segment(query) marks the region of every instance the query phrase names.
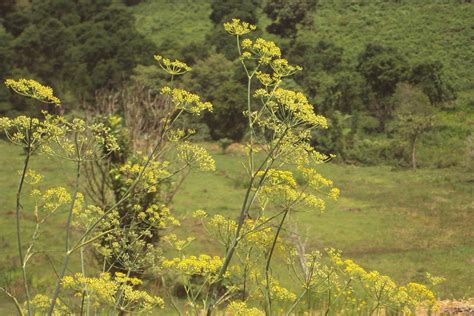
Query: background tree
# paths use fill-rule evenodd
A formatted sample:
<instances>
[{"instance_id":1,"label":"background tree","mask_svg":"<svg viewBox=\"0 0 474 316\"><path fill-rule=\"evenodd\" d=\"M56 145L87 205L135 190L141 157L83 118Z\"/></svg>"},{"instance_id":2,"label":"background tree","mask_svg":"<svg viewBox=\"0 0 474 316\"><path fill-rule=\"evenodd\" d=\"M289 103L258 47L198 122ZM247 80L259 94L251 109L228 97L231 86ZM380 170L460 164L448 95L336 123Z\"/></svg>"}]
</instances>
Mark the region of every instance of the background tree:
<instances>
[{"instance_id":1,"label":"background tree","mask_svg":"<svg viewBox=\"0 0 474 316\"><path fill-rule=\"evenodd\" d=\"M0 2L0 19L3 18L14 10L16 6L16 0L3 0L1 1Z\"/></svg>"},{"instance_id":2,"label":"background tree","mask_svg":"<svg viewBox=\"0 0 474 316\"><path fill-rule=\"evenodd\" d=\"M318 0L275 0L271 1L268 1L263 10L268 17L273 21L267 28L267 32L280 35L281 37L294 38L297 33L297 28L299 25L310 26L313 24L313 18L312 13L318 4Z\"/></svg>"},{"instance_id":3,"label":"background tree","mask_svg":"<svg viewBox=\"0 0 474 316\"><path fill-rule=\"evenodd\" d=\"M24 6L9 14L4 21L5 29L15 37L12 43L13 54L8 71L26 76L34 77L52 86L68 97L64 98L64 103L75 103L81 99L91 99L96 90L118 85L129 78L134 67L141 63L145 64L153 62L150 57L156 50L155 45L137 32L132 13L123 5L110 0L90 1L33 0L28 6Z\"/></svg>"},{"instance_id":4,"label":"background tree","mask_svg":"<svg viewBox=\"0 0 474 316\"><path fill-rule=\"evenodd\" d=\"M0 60L2 61L0 64L0 78L5 78L11 69L13 56L13 52L11 44L13 39L13 37L5 31L3 27L0 24ZM5 113L11 111L11 106L9 102L10 95L7 89L0 89L0 113Z\"/></svg>"},{"instance_id":5,"label":"background tree","mask_svg":"<svg viewBox=\"0 0 474 316\"><path fill-rule=\"evenodd\" d=\"M224 54L226 58L233 60L238 57L233 45L228 39L225 32L222 28L222 24L236 18L254 24L258 24L258 16L257 11L261 4L261 0L247 0L237 1L213 0L211 6L211 10L210 18L214 26L214 27L207 36L206 42L209 42L216 50L216 52Z\"/></svg>"},{"instance_id":6,"label":"background tree","mask_svg":"<svg viewBox=\"0 0 474 316\"><path fill-rule=\"evenodd\" d=\"M453 100L455 96L453 87L443 79L443 65L438 61L434 62L422 62L415 65L411 70L409 80L413 84L419 86L428 97L432 105L441 103L447 101Z\"/></svg>"},{"instance_id":7,"label":"background tree","mask_svg":"<svg viewBox=\"0 0 474 316\"><path fill-rule=\"evenodd\" d=\"M431 106L429 98L418 88L406 83L402 83L397 86L395 93L392 99L392 101L396 107L394 124L395 124L397 134L404 138L408 145L411 153L411 164L413 169L416 170L417 166L416 149L417 142L421 136L433 127L434 117L433 107Z\"/></svg>"},{"instance_id":8,"label":"background tree","mask_svg":"<svg viewBox=\"0 0 474 316\"><path fill-rule=\"evenodd\" d=\"M359 56L357 69L365 79L368 87L372 90L367 94L368 111L372 111L380 122L379 131L384 131L386 122L392 117L393 108L389 98L394 92L398 83L402 81L406 78L409 67L406 59L394 49L377 44L370 43L366 46L364 51Z\"/></svg>"},{"instance_id":9,"label":"background tree","mask_svg":"<svg viewBox=\"0 0 474 316\"><path fill-rule=\"evenodd\" d=\"M228 60L221 54L214 54L203 60L198 61L193 67L193 71L185 75L183 79L185 85L201 95L206 99L213 103L213 112L204 116L204 122L208 125L211 137L214 139L228 138L236 141L240 141L244 134L246 126L246 119L243 114L245 107L245 103L241 101L245 95L246 87L239 82L236 82L235 73L237 67L232 62Z\"/></svg>"}]
</instances>

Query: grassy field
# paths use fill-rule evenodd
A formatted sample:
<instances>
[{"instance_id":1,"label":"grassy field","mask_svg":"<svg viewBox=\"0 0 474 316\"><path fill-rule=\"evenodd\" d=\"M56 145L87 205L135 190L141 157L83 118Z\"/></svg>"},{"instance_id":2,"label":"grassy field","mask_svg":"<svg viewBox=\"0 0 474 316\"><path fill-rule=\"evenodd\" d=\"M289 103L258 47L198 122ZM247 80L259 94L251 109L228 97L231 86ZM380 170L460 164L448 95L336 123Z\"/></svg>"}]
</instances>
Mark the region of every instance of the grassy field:
<instances>
[{"instance_id":1,"label":"grassy field","mask_svg":"<svg viewBox=\"0 0 474 316\"><path fill-rule=\"evenodd\" d=\"M472 175L454 169L409 171L393 170L389 167L357 167L330 163L320 167L322 174L332 179L341 189L342 195L339 201L330 203L326 212L322 214L303 210L292 215L294 220L299 223L299 232L308 237L311 248L322 249L326 247L334 247L342 250L345 256L353 258L369 269L375 269L392 276L399 282L420 281L425 272L446 277L448 281L439 287L442 298L458 297L472 297L474 293L474 233L472 227L474 212ZM236 217L244 191L243 170L241 166L242 156L238 154L223 154L209 145L218 165L215 173L191 173L173 204L174 211L182 220L183 231L190 235L200 236L200 240L193 245L191 251L216 253L215 244L205 234L197 221L190 216L195 209L205 209L211 214L220 213L230 217ZM0 198L0 243L2 247L0 261L2 278L19 276L10 269L16 261L16 244L14 224L14 197L17 181L16 170L20 168L23 158L20 149L0 141L0 188L3 192ZM44 280L54 276L51 266L60 258L54 259L54 251L60 250L63 237L59 232L64 224L64 214L58 213L43 231L37 250L50 250L51 263L45 253L34 258L31 270L35 276L32 280L33 288L39 291ZM58 185L69 181L70 166L38 156L33 159L32 167L45 174L46 185ZM0 312L10 309L4 297L0 301ZM26 210L24 218L26 223L32 223L32 217Z\"/></svg>"},{"instance_id":2,"label":"grassy field","mask_svg":"<svg viewBox=\"0 0 474 316\"><path fill-rule=\"evenodd\" d=\"M299 231L309 236L309 245L315 248L335 247L342 250L346 256L351 257L370 269L375 269L392 276L399 281L420 281L425 271L447 277L448 281L441 288L440 294L444 297L474 296L474 232L472 228L474 212L472 176L456 170L419 170L415 172L403 170L393 170L389 167L357 167L330 163L320 167L322 174L332 179L341 188L342 194L339 200L328 205L328 210L323 214L303 211L292 216L300 223ZM215 154L218 170L215 174L194 174L189 178L175 202L176 211L183 216L189 216L195 209L202 208L212 214L219 213L235 218L243 193L241 164L242 156ZM212 244L210 240L200 243L202 248L207 248ZM192 228L199 230L199 226L190 220Z\"/></svg>"}]
</instances>

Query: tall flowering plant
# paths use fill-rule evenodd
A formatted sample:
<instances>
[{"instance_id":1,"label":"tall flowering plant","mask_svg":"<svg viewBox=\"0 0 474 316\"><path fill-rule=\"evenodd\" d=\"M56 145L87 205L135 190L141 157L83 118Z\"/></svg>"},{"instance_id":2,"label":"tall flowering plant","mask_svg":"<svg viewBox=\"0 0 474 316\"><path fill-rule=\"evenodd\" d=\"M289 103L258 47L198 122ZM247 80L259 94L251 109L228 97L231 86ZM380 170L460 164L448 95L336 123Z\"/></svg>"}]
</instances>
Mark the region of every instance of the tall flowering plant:
<instances>
[{"instance_id":1,"label":"tall flowering plant","mask_svg":"<svg viewBox=\"0 0 474 316\"><path fill-rule=\"evenodd\" d=\"M192 168L210 171L215 170L215 162L203 148L187 140L195 131L175 127L177 122L184 113L197 117L204 111L212 111L212 105L193 93L173 87L173 78L192 69L180 61L171 61L160 56L154 57L170 75L170 84L159 92L165 105L159 132L152 147L134 155L126 155L123 146L127 145L126 130L120 128L121 117L113 116L87 121L81 118L69 119L43 112L44 118L20 116L13 119L0 117L0 127L10 142L22 147L26 153L17 191L16 212L16 230L20 268L22 273L24 305L7 286L0 288L14 303L19 314L33 315L41 312L48 315L79 312L88 315L93 312L145 312L165 306L163 300L140 289L143 282L136 277L154 268L160 260L162 251L157 244L157 236L163 237L165 229L180 224L171 212L166 199L162 198L166 193L167 186L172 186L174 178ZM60 267L55 271L57 278L49 296L37 293L31 288L28 264L36 253L35 248L44 226L52 216L65 211L67 215L64 236L64 249ZM41 174L29 168L34 154L45 155L72 162L75 166L73 187L44 187ZM33 80L8 80L4 83L15 92L38 102L60 104L52 89ZM100 204L91 204L90 183L91 179L84 175L85 166L92 164L100 168L91 170L106 173L102 185L109 187L98 200ZM35 228L26 243L23 238L29 231L23 226L22 214L29 211L23 200L27 184L34 199ZM90 247L101 264L99 269L86 265L85 255ZM69 275L71 258L79 256L80 271ZM66 299L60 297L60 293L69 293Z\"/></svg>"},{"instance_id":2,"label":"tall flowering plant","mask_svg":"<svg viewBox=\"0 0 474 316\"><path fill-rule=\"evenodd\" d=\"M223 26L235 39L240 62L247 79L246 117L248 134L244 164L248 180L241 206L233 206L235 213L230 219L218 213L212 216L199 209L193 215L207 233L220 244L221 255L192 254L189 246L198 236L180 238L168 229L180 224L163 195L176 176L194 167L207 172L215 170L215 162L205 149L191 142L189 138L193 131L176 127L176 122L184 115L199 116L204 111L212 111L212 105L195 94L173 86L174 78L192 70L186 63L156 55L155 59L170 78L170 83L159 91L165 104L155 142L143 152L131 155L122 148L127 144L126 133L120 117L112 116L88 122L80 118L68 119L43 112L44 118L20 116L14 119L0 118L0 126L11 143L21 146L26 153L16 194L16 230L24 303L7 287L0 288L11 299L20 315L106 314L149 313L168 304L180 314L210 315L223 311L232 315L292 315L299 312L321 311L327 314L373 314L381 311L403 314L415 313L419 305L435 305L435 296L427 286L415 283L399 286L390 278L375 271L368 271L351 260L344 260L337 250L306 251L306 245L297 234L287 234L296 227L292 220L294 211L325 211L327 199L337 199L340 190L318 172L318 166L332 158L319 152L310 145L311 130L329 127L326 119L318 114L302 92L289 89L285 81L302 68L287 61L276 44L261 38L251 39L246 36L257 27L235 19ZM31 287L28 267L44 224L61 211L65 211L64 246L59 255L62 263L49 295L38 293ZM43 187L41 175L29 166L34 153L57 157L74 163L74 180L71 187ZM6 80L6 85L17 93L43 103L61 104L52 89L32 80ZM101 194L96 200L82 192L84 166L93 162L108 181L93 184ZM26 243L22 215L27 211L24 200L27 185L33 198L34 229ZM146 282L140 278L146 271L161 278L161 297L146 290ZM101 265L86 265L85 254L92 248ZM186 303L178 300L171 290L178 286L182 288ZM80 270L74 272L70 262L75 255L80 261ZM428 275L429 282L436 284L443 280Z\"/></svg>"},{"instance_id":3,"label":"tall flowering plant","mask_svg":"<svg viewBox=\"0 0 474 316\"><path fill-rule=\"evenodd\" d=\"M325 251L326 255L316 251L306 252L303 244L291 242L291 238L285 238L283 232L291 230L291 214L295 211L310 210L324 212L327 199L338 199L339 189L333 186L333 182L320 174L317 167L332 158L319 152L310 145L311 130L329 128L326 118L318 114L302 92L288 89L285 81L303 68L291 64L282 57L281 49L273 42L261 38L253 39L245 37L257 27L248 23L234 19L224 25L225 30L235 38L240 63L247 78L247 128L248 132L245 169L247 173L248 183L241 205L232 220L219 214L211 216L201 209L194 213L210 236L222 245L222 256L198 255L187 255L186 250L190 240L179 240L174 238L172 243L180 255L162 262L163 274L174 276L184 288L189 308L198 314L205 311L208 316L222 309L233 315L270 315L281 314L290 315L298 311L316 309L332 312L374 313L383 309L391 309L403 312L410 311L420 304L432 305L434 301L433 293L422 284L398 287L393 280L376 272L368 272L351 261L343 261L339 253L331 249ZM278 270L287 266L287 277L282 278ZM184 313L170 294L173 305L180 314ZM279 261L279 265L274 264L275 258Z\"/></svg>"}]
</instances>

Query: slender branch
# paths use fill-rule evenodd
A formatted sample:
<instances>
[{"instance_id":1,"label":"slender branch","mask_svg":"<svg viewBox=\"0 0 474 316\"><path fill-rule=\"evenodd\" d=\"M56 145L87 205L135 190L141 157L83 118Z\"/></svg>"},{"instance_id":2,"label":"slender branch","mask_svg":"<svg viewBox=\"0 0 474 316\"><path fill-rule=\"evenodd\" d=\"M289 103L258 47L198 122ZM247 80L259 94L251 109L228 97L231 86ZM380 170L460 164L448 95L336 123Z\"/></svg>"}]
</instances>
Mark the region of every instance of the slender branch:
<instances>
[{"instance_id":1,"label":"slender branch","mask_svg":"<svg viewBox=\"0 0 474 316\"><path fill-rule=\"evenodd\" d=\"M63 265L56 283L56 285L49 309L48 310L48 316L52 316L60 290L63 277L64 277L69 263L70 257L72 253L70 249L70 242L72 230L72 221L73 213L78 194L81 176L81 167L82 163L77 131L74 137L75 142L76 154L76 175L75 179L74 190L71 203L69 210L66 227L66 232L65 253Z\"/></svg>"},{"instance_id":2,"label":"slender branch","mask_svg":"<svg viewBox=\"0 0 474 316\"><path fill-rule=\"evenodd\" d=\"M27 150L22 172L19 182L17 191L16 196L16 230L18 249L20 260L21 270L22 268L23 285L25 292L28 314L30 316L32 315L32 310L31 310L29 290L26 271L26 263L24 259L22 247L21 232L21 218L20 213L22 209L21 196L26 175L30 159L32 153L32 149L31 138L27 137ZM31 133L32 126L32 119L30 117L29 129Z\"/></svg>"},{"instance_id":3,"label":"slender branch","mask_svg":"<svg viewBox=\"0 0 474 316\"><path fill-rule=\"evenodd\" d=\"M0 290L4 292L13 302L17 310L18 314L18 315L23 316L24 314L21 308L21 306L16 297L14 296L8 291L5 288L1 287L0 286Z\"/></svg>"},{"instance_id":4,"label":"slender branch","mask_svg":"<svg viewBox=\"0 0 474 316\"><path fill-rule=\"evenodd\" d=\"M270 264L278 238L287 215L289 213L289 209L286 209L283 215L274 237L266 262L265 268L266 286L267 311L267 315L272 315L271 302L270 282L269 277Z\"/></svg>"},{"instance_id":5,"label":"slender branch","mask_svg":"<svg viewBox=\"0 0 474 316\"><path fill-rule=\"evenodd\" d=\"M222 266L220 271L215 280L220 280L227 270L233 256L236 248L240 239L240 233L251 204L248 203L253 184L256 178L256 174L266 165L269 160L274 161L272 157L273 154L280 145L282 140L287 132L286 128L283 134L269 152L266 157L257 170L251 177L251 180L248 186L241 210L238 223L235 234L228 250ZM215 303L212 301L214 298L218 281L212 286L210 290L211 296L211 301L207 307L207 316L209 316L212 314L212 310ZM253 194L257 194L270 168L267 167L258 184L257 191ZM252 201L256 198L254 197Z\"/></svg>"}]
</instances>

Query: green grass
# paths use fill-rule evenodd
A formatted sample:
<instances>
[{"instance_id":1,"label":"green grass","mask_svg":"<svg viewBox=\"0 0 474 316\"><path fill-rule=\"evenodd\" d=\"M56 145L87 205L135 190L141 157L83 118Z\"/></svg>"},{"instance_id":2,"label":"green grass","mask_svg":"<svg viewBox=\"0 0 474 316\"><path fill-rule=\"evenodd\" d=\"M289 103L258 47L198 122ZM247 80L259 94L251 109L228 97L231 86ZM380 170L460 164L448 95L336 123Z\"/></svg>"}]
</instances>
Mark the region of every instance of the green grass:
<instances>
[{"instance_id":1,"label":"green grass","mask_svg":"<svg viewBox=\"0 0 474 316\"><path fill-rule=\"evenodd\" d=\"M302 210L291 217L299 223L299 232L309 238L308 247L319 249L330 247L341 249L346 257L351 257L368 269L378 270L391 276L399 282L419 281L425 271L449 279L439 288L441 297L472 297L474 292L474 233L472 226L474 215L472 175L453 169L407 171L403 170L393 170L389 167L357 167L330 163L320 166L321 173L332 179L342 192L341 198L336 202L329 203L326 213ZM224 155L215 149L212 153L216 160L218 170L213 173L192 172L174 201L173 210L182 220L181 232L199 237L190 250L195 253L202 252L221 254L213 241L203 231L198 221L190 216L195 209L204 209L211 214L220 213L231 218L236 218L240 207L244 191L243 170L241 166L244 157L233 154ZM18 179L16 170L20 168L24 157L19 149L0 141L0 191L0 220L2 253L0 264L2 274L16 278L20 276L10 268L16 263L16 242L14 223L14 198ZM45 175L46 185L70 184L71 166L38 156L33 156L32 167ZM52 250L51 256L53 264L58 265L60 258L54 256L54 251L61 251L65 213L58 213L44 229L37 249ZM41 291L42 285L53 277L51 265L45 255L39 255L33 259L30 269L34 291ZM25 201L24 223L31 227L33 219ZM12 310L5 297L0 298L0 313Z\"/></svg>"},{"instance_id":2,"label":"green grass","mask_svg":"<svg viewBox=\"0 0 474 316\"><path fill-rule=\"evenodd\" d=\"M331 164L320 166L321 173L333 180L343 193L337 202L330 202L325 213L303 210L293 215L299 225L299 231L309 237L309 246L319 249L330 247L341 249L346 256L355 259L369 269L374 269L390 275L400 282L419 281L422 274L427 271L433 274L447 277L448 281L440 287L440 294L444 297L474 296L474 288L470 287L474 282L474 233L472 226L474 215L472 176L452 169L407 171L403 170L393 170L389 167L360 167ZM236 218L244 191L240 181L244 175L239 167L243 157L214 153L218 170L215 174L192 174L175 201L176 212L188 217L196 209L203 208L211 214L221 213ZM201 230L195 221L188 220L193 232ZM213 242L205 239L199 250L204 249Z\"/></svg>"}]
</instances>

